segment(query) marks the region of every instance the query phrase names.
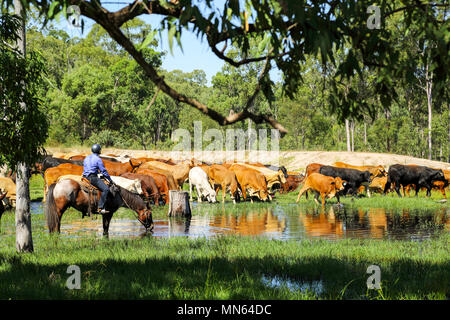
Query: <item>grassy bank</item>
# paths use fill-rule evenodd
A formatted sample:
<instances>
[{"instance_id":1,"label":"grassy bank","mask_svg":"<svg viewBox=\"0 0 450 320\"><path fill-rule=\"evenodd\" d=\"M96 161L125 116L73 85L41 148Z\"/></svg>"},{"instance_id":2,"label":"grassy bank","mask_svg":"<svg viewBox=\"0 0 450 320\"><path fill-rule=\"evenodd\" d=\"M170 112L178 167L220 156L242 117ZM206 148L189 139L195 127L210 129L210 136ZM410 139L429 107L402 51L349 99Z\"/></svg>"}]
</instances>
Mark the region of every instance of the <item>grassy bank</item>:
<instances>
[{"instance_id":1,"label":"grassy bank","mask_svg":"<svg viewBox=\"0 0 450 320\"><path fill-rule=\"evenodd\" d=\"M0 225L0 299L280 299L450 299L450 285L449 232L442 232L439 236L423 241L370 240L347 239L336 241L317 240L281 241L255 237L230 236L210 239L189 239L184 237L156 238L150 235L135 239L107 239L90 236L79 238L47 234L43 215L33 215L33 237L35 249L34 254L19 254L15 253L14 212L5 212ZM341 200L346 208L366 207L427 209L448 208L448 203L438 203L442 196L434 191L432 198L399 198L393 195L357 199L345 198ZM294 203L299 191L285 195L277 195L273 204L253 203L227 204L227 214L241 214L245 209ZM66 289L67 268L71 265L78 265L81 271L81 290ZM369 265L378 265L381 270L381 290L368 290L366 283L369 276L366 272ZM31 181L32 199L39 199L42 195L42 179L35 175ZM81 219L81 214L71 208L64 216L63 225ZM204 205L205 210L195 210L195 214L207 214L221 208L222 204ZM167 206L153 209L154 219L166 219ZM120 209L113 218L135 218L129 210ZM308 201L303 197L297 206L319 208L310 197ZM327 209L337 202L334 198L327 202Z\"/></svg>"},{"instance_id":2,"label":"grassy bank","mask_svg":"<svg viewBox=\"0 0 450 320\"><path fill-rule=\"evenodd\" d=\"M210 240L204 239L191 240L184 238L156 239L151 237L133 240L108 240L91 238L80 240L63 240L38 232L36 239L36 253L19 255L6 248L14 248L13 239L8 238L0 250L0 298L5 299L232 299L449 299L450 267L448 246L449 236L445 235L436 240L423 242L346 240L336 242L316 241L289 242L237 237L228 237ZM81 269L81 290L66 289L67 266L76 264ZM381 268L381 290L367 290L367 267L374 264ZM261 278L278 277L280 286L269 286ZM297 283L299 287L290 290L283 280ZM319 288L307 287L314 283Z\"/></svg>"}]
</instances>

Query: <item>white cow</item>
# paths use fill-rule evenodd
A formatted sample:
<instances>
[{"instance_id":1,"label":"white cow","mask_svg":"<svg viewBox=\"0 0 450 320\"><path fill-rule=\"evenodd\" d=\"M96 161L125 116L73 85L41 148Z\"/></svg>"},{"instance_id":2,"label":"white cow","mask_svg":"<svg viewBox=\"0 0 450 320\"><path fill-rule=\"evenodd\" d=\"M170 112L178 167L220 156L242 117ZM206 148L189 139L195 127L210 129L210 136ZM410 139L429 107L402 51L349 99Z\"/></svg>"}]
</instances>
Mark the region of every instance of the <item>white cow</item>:
<instances>
[{"instance_id":1,"label":"white cow","mask_svg":"<svg viewBox=\"0 0 450 320\"><path fill-rule=\"evenodd\" d=\"M141 186L141 182L138 178L133 180L118 176L111 176L111 178L115 184L133 193L138 194L143 194L142 188Z\"/></svg>"},{"instance_id":2,"label":"white cow","mask_svg":"<svg viewBox=\"0 0 450 320\"><path fill-rule=\"evenodd\" d=\"M205 171L199 167L193 167L189 172L190 199L192 202L192 186L194 185L196 188L199 202L202 202L202 198L205 197L209 202L214 203L216 202L216 193L211 186L207 175Z\"/></svg>"}]
</instances>

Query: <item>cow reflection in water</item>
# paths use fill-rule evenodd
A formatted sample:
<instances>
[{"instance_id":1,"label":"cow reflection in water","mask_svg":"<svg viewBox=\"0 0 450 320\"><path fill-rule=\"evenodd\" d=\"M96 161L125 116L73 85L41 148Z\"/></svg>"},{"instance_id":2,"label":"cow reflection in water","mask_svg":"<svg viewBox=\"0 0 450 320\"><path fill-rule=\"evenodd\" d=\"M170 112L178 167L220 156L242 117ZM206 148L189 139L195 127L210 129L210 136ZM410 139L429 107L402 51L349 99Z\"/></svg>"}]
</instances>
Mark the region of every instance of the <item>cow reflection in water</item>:
<instances>
[{"instance_id":1,"label":"cow reflection in water","mask_svg":"<svg viewBox=\"0 0 450 320\"><path fill-rule=\"evenodd\" d=\"M331 238L368 238L381 239L385 237L388 233L397 238L403 238L413 234L421 234L424 230L428 233L438 229L443 229L448 223L444 208L441 214L434 212L425 213L417 211L413 214L407 209L388 211L383 208L375 208L351 210L340 209L336 211L332 205L326 213L325 208L320 209L316 208L306 211L301 208L299 218L303 225L308 236L312 237Z\"/></svg>"},{"instance_id":2,"label":"cow reflection in water","mask_svg":"<svg viewBox=\"0 0 450 320\"><path fill-rule=\"evenodd\" d=\"M249 211L245 210L241 213L237 215L233 214L227 214L224 212L220 215L215 216L210 223L210 227L220 228L226 230L230 233L253 236L269 233L281 234L286 228L286 218L274 215L272 208L262 208Z\"/></svg>"}]
</instances>

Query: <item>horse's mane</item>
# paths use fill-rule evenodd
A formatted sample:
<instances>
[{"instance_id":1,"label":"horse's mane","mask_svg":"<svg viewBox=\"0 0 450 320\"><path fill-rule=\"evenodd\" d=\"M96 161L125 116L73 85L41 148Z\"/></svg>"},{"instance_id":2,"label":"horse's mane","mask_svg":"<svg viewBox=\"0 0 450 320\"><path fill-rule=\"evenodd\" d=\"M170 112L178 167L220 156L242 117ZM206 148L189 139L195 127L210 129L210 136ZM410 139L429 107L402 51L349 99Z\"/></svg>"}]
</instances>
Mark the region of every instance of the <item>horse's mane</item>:
<instances>
[{"instance_id":1,"label":"horse's mane","mask_svg":"<svg viewBox=\"0 0 450 320\"><path fill-rule=\"evenodd\" d=\"M130 207L130 209L141 209L146 207L145 203L140 196L126 189L119 186L117 186L124 201L125 205Z\"/></svg>"}]
</instances>

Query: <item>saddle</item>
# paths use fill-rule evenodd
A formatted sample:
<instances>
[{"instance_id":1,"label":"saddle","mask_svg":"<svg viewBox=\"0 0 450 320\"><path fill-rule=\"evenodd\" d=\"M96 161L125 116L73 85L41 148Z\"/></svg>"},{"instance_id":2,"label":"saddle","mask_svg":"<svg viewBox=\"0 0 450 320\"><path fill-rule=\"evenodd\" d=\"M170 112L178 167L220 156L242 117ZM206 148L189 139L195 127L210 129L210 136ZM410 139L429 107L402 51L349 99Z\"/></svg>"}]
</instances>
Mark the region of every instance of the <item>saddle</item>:
<instances>
[{"instance_id":1,"label":"saddle","mask_svg":"<svg viewBox=\"0 0 450 320\"><path fill-rule=\"evenodd\" d=\"M97 213L97 208L98 204L97 201L97 197L99 190L99 189L90 183L88 179L82 176L76 175L65 175L58 178L58 182L62 180L70 179L75 181L78 182L82 190L88 194L88 211L87 216L90 216L92 212L93 213ZM86 215L83 211L83 217Z\"/></svg>"},{"instance_id":2,"label":"saddle","mask_svg":"<svg viewBox=\"0 0 450 320\"><path fill-rule=\"evenodd\" d=\"M75 181L79 183L80 186L83 191L88 192L91 190L95 190L98 191L98 188L90 184L89 180L82 176L76 175L65 175L58 178L57 182L61 182L59 181L70 179Z\"/></svg>"}]
</instances>

